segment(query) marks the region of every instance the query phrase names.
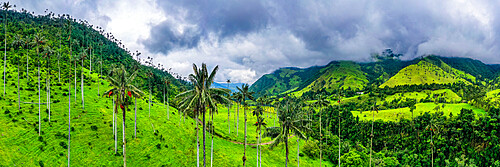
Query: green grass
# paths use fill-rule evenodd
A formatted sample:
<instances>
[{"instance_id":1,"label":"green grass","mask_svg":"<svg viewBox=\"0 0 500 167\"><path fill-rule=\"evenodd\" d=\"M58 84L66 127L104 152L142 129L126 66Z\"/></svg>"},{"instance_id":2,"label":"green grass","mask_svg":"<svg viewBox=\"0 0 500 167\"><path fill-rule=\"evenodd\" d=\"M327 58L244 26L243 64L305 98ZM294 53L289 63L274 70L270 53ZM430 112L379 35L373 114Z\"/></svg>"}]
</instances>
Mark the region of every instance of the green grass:
<instances>
[{"instance_id":1,"label":"green grass","mask_svg":"<svg viewBox=\"0 0 500 167\"><path fill-rule=\"evenodd\" d=\"M396 99L403 99L401 100L414 99L418 101L419 101L426 98L428 96L432 97L431 98L431 99L435 99L434 95L435 96L436 94L436 97L445 98L447 102L460 102L462 99L456 93L449 89L442 89L433 91L429 90L426 90L418 92L413 92L397 93L393 95L386 97L385 101L390 102L391 102Z\"/></svg>"},{"instance_id":2,"label":"green grass","mask_svg":"<svg viewBox=\"0 0 500 167\"><path fill-rule=\"evenodd\" d=\"M476 80L471 76L460 71L452 68L448 66L442 66L445 70L439 67L424 60L423 60L418 63L408 66L401 70L395 75L386 82L379 87L392 87L400 85L412 85L431 84L435 83L436 84L443 84L461 82L469 84L471 83L463 78L472 79Z\"/></svg>"},{"instance_id":3,"label":"green grass","mask_svg":"<svg viewBox=\"0 0 500 167\"><path fill-rule=\"evenodd\" d=\"M52 85L52 100L59 100L60 102L52 104L51 122L43 120L48 117L45 105L41 105L42 115L42 134L40 140L36 129L38 125L38 105L32 104L21 104L21 113L17 109L17 89L15 85L17 81L17 74L14 67L9 65L7 73L7 97L0 101L1 108L0 113L0 166L38 166L41 161L46 166L64 166L67 162L67 150L61 146L67 144L68 122L68 96L62 96L67 90L67 83L57 86L55 81ZM196 162L196 133L193 119L188 118L179 124L179 117L175 108L170 108L170 119L168 119L165 108L156 99L151 109L151 118L148 117L148 105L146 99L138 99L138 125L137 139L134 139L134 116L133 105L129 107L126 117L127 161L128 166L194 166ZM114 155L114 141L112 131L112 102L110 98L98 97L97 92L97 75L93 74L89 87L85 82L85 111L81 107L80 81L77 77L77 100L74 99L74 81L71 77L71 124L74 129L71 133L71 166L120 166L124 163L121 155ZM222 138L214 137L214 166L240 166L243 153L243 145L231 143ZM283 144L271 150L267 146L263 146L263 166L283 166L285 160ZM21 78L21 85L22 101L38 102L36 91L26 91L26 78ZM228 132L223 120L227 119L227 113L222 110L216 117L216 133ZM247 146L247 165L256 166L256 149L251 146ZM118 114L117 118L118 142L118 153L121 154L122 128L122 115ZM293 137L290 141L290 162L293 167L296 163L296 141ZM248 142L254 144L255 127L250 125L254 118L249 111ZM305 157L300 160L302 166L318 166L319 160ZM210 136L208 133L207 138L207 162L210 166ZM41 98L43 104L46 100L44 85L42 85ZM240 123L239 138L229 139L241 141L243 123ZM101 92L110 88L106 81L101 87ZM36 78L34 69L30 69L30 75ZM332 166L328 161L322 163ZM37 79L30 81L37 84ZM202 150L200 150L200 158L202 158ZM98 130L92 130L93 125ZM262 141L271 141L267 138ZM42 84L44 77L42 72ZM5 114L7 110L11 113ZM86 75L88 70L84 70ZM200 130L200 140L202 135ZM305 141L301 141L302 146Z\"/></svg>"},{"instance_id":4,"label":"green grass","mask_svg":"<svg viewBox=\"0 0 500 167\"><path fill-rule=\"evenodd\" d=\"M397 121L401 119L412 119L412 114L407 106L406 108L393 109L383 110L378 111L380 112L375 112L375 120L380 119L384 121ZM460 104L438 104L440 107L440 112L443 112L444 116L449 116L451 112L455 116L457 116L462 108L468 109L472 109L476 114L486 114L486 112L482 109L477 108L466 103L458 103ZM433 109L437 106L435 103L420 103L416 105L416 109L413 114L414 117L421 115L426 112L432 113L437 112ZM372 111L351 111L354 117L358 116L362 120L372 120ZM442 106L444 105L444 109Z\"/></svg>"}]
</instances>

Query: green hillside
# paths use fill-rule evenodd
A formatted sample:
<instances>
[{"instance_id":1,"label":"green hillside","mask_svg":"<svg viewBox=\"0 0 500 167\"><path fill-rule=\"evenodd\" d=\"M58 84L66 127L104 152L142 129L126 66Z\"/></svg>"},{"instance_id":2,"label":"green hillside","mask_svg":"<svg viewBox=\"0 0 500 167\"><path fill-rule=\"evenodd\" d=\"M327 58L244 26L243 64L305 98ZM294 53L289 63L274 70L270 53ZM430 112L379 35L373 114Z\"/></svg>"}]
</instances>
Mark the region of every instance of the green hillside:
<instances>
[{"instance_id":1,"label":"green hillside","mask_svg":"<svg viewBox=\"0 0 500 167\"><path fill-rule=\"evenodd\" d=\"M465 79L475 80L475 78L469 74L465 74L465 73L452 68L443 63L441 64L441 68L425 60L423 60L415 64L411 65L402 69L402 70L392 77L386 82L379 87L391 87L403 85L412 85L435 84L439 84L456 83L461 82L469 84L472 83Z\"/></svg>"},{"instance_id":2,"label":"green hillside","mask_svg":"<svg viewBox=\"0 0 500 167\"><path fill-rule=\"evenodd\" d=\"M319 73L323 74L305 88L294 93L294 95L299 96L306 92L311 91L315 92L318 91L323 90L330 93L334 90L341 89L362 90L368 82L367 78L361 69L359 65L354 62L341 61L343 62L337 62L331 63L326 67L321 69Z\"/></svg>"},{"instance_id":3,"label":"green hillside","mask_svg":"<svg viewBox=\"0 0 500 167\"><path fill-rule=\"evenodd\" d=\"M273 95L282 93L287 91L291 89L296 89L303 85L307 85L316 79L317 75L322 67L313 66L309 68L304 69L296 68L281 68L270 74L267 74L258 79L256 82L251 85L250 90L256 92L258 96L263 95Z\"/></svg>"}]
</instances>

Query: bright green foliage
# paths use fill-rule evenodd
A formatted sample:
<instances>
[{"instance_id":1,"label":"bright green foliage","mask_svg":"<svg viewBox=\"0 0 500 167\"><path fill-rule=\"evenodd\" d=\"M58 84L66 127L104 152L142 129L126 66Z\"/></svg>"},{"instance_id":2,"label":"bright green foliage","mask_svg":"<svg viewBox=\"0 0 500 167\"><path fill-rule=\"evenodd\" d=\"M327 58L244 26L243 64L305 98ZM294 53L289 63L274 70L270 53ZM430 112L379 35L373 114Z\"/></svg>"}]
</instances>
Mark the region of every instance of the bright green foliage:
<instances>
[{"instance_id":1,"label":"bright green foliage","mask_svg":"<svg viewBox=\"0 0 500 167\"><path fill-rule=\"evenodd\" d=\"M379 87L392 87L400 85L412 85L431 84L435 83L440 84L454 83L461 82L469 84L472 83L465 79L476 79L470 75L452 68L448 66L444 66L441 68L427 61L423 60L418 63L411 65L403 69L390 79Z\"/></svg>"}]
</instances>

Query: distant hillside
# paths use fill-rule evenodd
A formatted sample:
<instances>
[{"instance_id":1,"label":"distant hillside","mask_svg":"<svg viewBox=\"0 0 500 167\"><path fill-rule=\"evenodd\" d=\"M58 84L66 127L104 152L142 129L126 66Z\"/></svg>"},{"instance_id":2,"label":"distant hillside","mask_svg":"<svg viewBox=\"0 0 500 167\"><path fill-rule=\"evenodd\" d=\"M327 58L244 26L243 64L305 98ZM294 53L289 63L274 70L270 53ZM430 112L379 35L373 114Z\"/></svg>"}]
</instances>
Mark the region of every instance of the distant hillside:
<instances>
[{"instance_id":1,"label":"distant hillside","mask_svg":"<svg viewBox=\"0 0 500 167\"><path fill-rule=\"evenodd\" d=\"M318 76L316 75L322 67L314 66L309 68L303 69L290 67L286 68L281 68L270 74L267 74L258 79L255 83L251 85L250 90L256 92L257 95L274 95L282 93L287 91L291 89L296 89L303 85L307 85L314 81Z\"/></svg>"},{"instance_id":2,"label":"distant hillside","mask_svg":"<svg viewBox=\"0 0 500 167\"><path fill-rule=\"evenodd\" d=\"M400 85L409 85L432 84L442 84L462 82L469 84L472 84L467 80L471 80L475 81L475 77L450 67L441 61L441 67L437 66L433 64L433 60L424 59L419 62L402 69L402 70L392 77L386 82L379 87L385 87L387 86L392 87Z\"/></svg>"},{"instance_id":3,"label":"distant hillside","mask_svg":"<svg viewBox=\"0 0 500 167\"><path fill-rule=\"evenodd\" d=\"M498 69L491 65L487 65L482 62L481 61L468 58L448 57L439 57L440 60L452 67L458 70L463 71L475 77L482 79L482 78L493 79L497 77L496 72Z\"/></svg>"},{"instance_id":4,"label":"distant hillside","mask_svg":"<svg viewBox=\"0 0 500 167\"><path fill-rule=\"evenodd\" d=\"M364 88L368 82L367 78L359 65L354 62L343 61L341 62L334 62L323 68L318 72L322 75L315 80L301 91L303 92L312 91L318 91L323 89L327 92L331 92L336 89L345 89L360 90Z\"/></svg>"}]
</instances>

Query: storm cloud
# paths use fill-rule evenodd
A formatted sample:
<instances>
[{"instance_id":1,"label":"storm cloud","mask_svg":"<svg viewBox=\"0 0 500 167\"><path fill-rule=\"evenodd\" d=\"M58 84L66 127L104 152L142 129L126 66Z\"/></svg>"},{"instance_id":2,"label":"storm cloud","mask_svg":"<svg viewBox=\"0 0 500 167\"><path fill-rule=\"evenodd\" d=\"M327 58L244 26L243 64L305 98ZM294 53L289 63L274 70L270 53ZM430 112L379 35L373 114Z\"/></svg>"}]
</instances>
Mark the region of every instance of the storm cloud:
<instances>
[{"instance_id":1,"label":"storm cloud","mask_svg":"<svg viewBox=\"0 0 500 167\"><path fill-rule=\"evenodd\" d=\"M261 76L281 67L291 66L306 67L316 65L324 65L333 60L351 60L361 62L371 61L370 54L392 48L395 52L404 54L403 59L410 59L427 54L438 54L443 56L470 57L488 63L500 63L500 39L500 1L479 0L475 1L450 0L446 1L424 0L379 0L375 1L367 0L354 1L350 0L315 1L295 0L275 0L271 1L257 0L222 1L218 0L208 1L184 0L143 0L130 3L139 8L143 5L147 5L146 10L132 11L142 17L129 19L131 25L142 19L149 20L140 27L115 26L108 29L112 32L118 31L126 45L131 45L132 50L139 49L155 58L155 60L183 75L191 73L191 63L207 63L211 68L218 64L221 69L216 81L224 81L229 78L234 82L243 82L252 83ZM84 4L81 8L72 7L70 12L84 13L85 7L97 18L103 16L116 20L119 13L112 13L101 7L92 10L92 5L111 4L111 2L75 1ZM120 8L120 3L129 3L119 1L107 6ZM76 5L70 1L60 1L67 5ZM42 2L34 1L28 5L37 8L34 4ZM104 20L95 18L96 22Z\"/></svg>"}]
</instances>

